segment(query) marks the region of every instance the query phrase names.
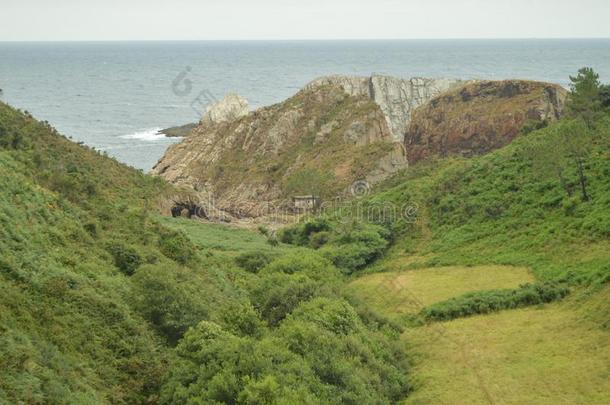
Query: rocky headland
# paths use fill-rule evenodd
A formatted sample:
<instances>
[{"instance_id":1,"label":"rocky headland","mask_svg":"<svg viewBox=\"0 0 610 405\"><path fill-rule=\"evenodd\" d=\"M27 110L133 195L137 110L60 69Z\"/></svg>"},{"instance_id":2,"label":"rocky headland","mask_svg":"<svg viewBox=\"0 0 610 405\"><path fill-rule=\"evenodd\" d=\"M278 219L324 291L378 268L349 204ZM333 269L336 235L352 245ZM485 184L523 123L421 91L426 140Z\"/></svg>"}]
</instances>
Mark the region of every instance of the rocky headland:
<instances>
[{"instance_id":1,"label":"rocky headland","mask_svg":"<svg viewBox=\"0 0 610 405\"><path fill-rule=\"evenodd\" d=\"M372 186L417 161L432 156L446 156L454 154L469 156L484 153L507 144L519 134L527 122L550 122L561 116L567 92L558 85L525 81L466 81L451 79L402 78L374 75L369 77L329 76L314 80L292 97L281 103L251 111L246 100L234 93L207 109L202 119L182 142L171 146L151 171L175 184L185 186L223 212L235 218L265 216L269 209L291 209L293 196L314 195L326 200L347 194L351 184L357 181L365 181Z\"/></svg>"}]
</instances>

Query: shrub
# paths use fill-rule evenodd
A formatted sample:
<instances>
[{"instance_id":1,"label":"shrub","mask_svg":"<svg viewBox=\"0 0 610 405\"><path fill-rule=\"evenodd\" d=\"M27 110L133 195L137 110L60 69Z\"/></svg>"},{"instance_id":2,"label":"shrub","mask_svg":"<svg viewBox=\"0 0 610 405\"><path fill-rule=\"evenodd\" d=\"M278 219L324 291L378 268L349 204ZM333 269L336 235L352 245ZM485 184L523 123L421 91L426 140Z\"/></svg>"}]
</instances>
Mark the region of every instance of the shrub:
<instances>
[{"instance_id":1,"label":"shrub","mask_svg":"<svg viewBox=\"0 0 610 405\"><path fill-rule=\"evenodd\" d=\"M526 121L521 129L521 133L522 135L526 135L537 130L539 130L547 127L549 124L547 120L531 120L531 119Z\"/></svg>"},{"instance_id":2,"label":"shrub","mask_svg":"<svg viewBox=\"0 0 610 405\"><path fill-rule=\"evenodd\" d=\"M165 256L181 264L185 264L194 259L195 258L197 249L187 236L181 232L173 232L167 231L161 234L159 241L159 249Z\"/></svg>"},{"instance_id":3,"label":"shrub","mask_svg":"<svg viewBox=\"0 0 610 405\"><path fill-rule=\"evenodd\" d=\"M259 225L257 228L258 232L263 235L266 236L270 235L268 234L270 233L268 228L264 225Z\"/></svg>"},{"instance_id":4,"label":"shrub","mask_svg":"<svg viewBox=\"0 0 610 405\"><path fill-rule=\"evenodd\" d=\"M569 289L561 284L553 282L547 282L538 284L526 284L517 289L495 290L469 293L462 296L434 304L422 310L420 314L426 321L444 321L479 314L483 314L502 310L534 305L551 302L563 298L569 293Z\"/></svg>"},{"instance_id":5,"label":"shrub","mask_svg":"<svg viewBox=\"0 0 610 405\"><path fill-rule=\"evenodd\" d=\"M306 301L314 297L319 290L318 283L303 275L274 274L264 277L251 293L251 300L254 306L260 313L262 318L271 326L276 326L302 302Z\"/></svg>"},{"instance_id":6,"label":"shrub","mask_svg":"<svg viewBox=\"0 0 610 405\"><path fill-rule=\"evenodd\" d=\"M161 392L160 403L165 404L187 403L208 404L228 403L233 404L258 404L299 403L310 404L319 403L314 392L319 393L323 388L318 382L304 359L287 350L279 339L269 339L257 340L237 337L212 322L202 322L189 331L177 347L177 359L169 377Z\"/></svg>"},{"instance_id":7,"label":"shrub","mask_svg":"<svg viewBox=\"0 0 610 405\"><path fill-rule=\"evenodd\" d=\"M277 273L292 274L298 273L306 275L315 280L331 280L339 274L332 263L315 252L307 249L300 249L287 254L273 261L262 270L267 274Z\"/></svg>"},{"instance_id":8,"label":"shrub","mask_svg":"<svg viewBox=\"0 0 610 405\"><path fill-rule=\"evenodd\" d=\"M260 337L264 331L264 324L250 303L246 304L233 303L223 309L220 317L225 329L238 336L243 336Z\"/></svg>"},{"instance_id":9,"label":"shrub","mask_svg":"<svg viewBox=\"0 0 610 405\"><path fill-rule=\"evenodd\" d=\"M207 318L208 314L207 308L200 298L201 290L194 285L192 277L188 277L190 273L174 264L170 265L156 264L154 265L142 265L132 278L134 284L133 295L135 308L167 339L170 344L175 344L190 327L195 325L200 321Z\"/></svg>"},{"instance_id":10,"label":"shrub","mask_svg":"<svg viewBox=\"0 0 610 405\"><path fill-rule=\"evenodd\" d=\"M301 246L305 246L309 245L311 236L319 232L326 232L331 230L331 225L327 219L320 217L316 217L292 227L284 228L279 231L279 238L281 242Z\"/></svg>"},{"instance_id":11,"label":"shrub","mask_svg":"<svg viewBox=\"0 0 610 405\"><path fill-rule=\"evenodd\" d=\"M386 229L378 225L366 224L357 224L350 227L344 231L335 239L328 243L320 250L322 254L345 273L350 274L362 268L376 260L385 250L389 244L391 233Z\"/></svg>"},{"instance_id":12,"label":"shrub","mask_svg":"<svg viewBox=\"0 0 610 405\"><path fill-rule=\"evenodd\" d=\"M337 334L347 335L356 332L362 328L362 323L358 315L352 306L347 301L321 297L312 300L301 305L290 315L290 319L311 322L316 324L327 330Z\"/></svg>"},{"instance_id":13,"label":"shrub","mask_svg":"<svg viewBox=\"0 0 610 405\"><path fill-rule=\"evenodd\" d=\"M315 249L318 249L324 245L329 242L331 236L330 232L325 231L321 231L313 234L310 237L310 246Z\"/></svg>"},{"instance_id":14,"label":"shrub","mask_svg":"<svg viewBox=\"0 0 610 405\"><path fill-rule=\"evenodd\" d=\"M275 247L279 245L279 241L275 235L269 235L267 238L267 243L271 246Z\"/></svg>"},{"instance_id":15,"label":"shrub","mask_svg":"<svg viewBox=\"0 0 610 405\"><path fill-rule=\"evenodd\" d=\"M97 223L93 222L89 222L85 224L84 223L83 228L93 237L97 237L98 235L98 228Z\"/></svg>"},{"instance_id":16,"label":"shrub","mask_svg":"<svg viewBox=\"0 0 610 405\"><path fill-rule=\"evenodd\" d=\"M112 242L107 245L107 249L113 257L115 266L123 273L129 276L133 275L137 269L142 263L142 259L135 249L119 242Z\"/></svg>"},{"instance_id":17,"label":"shrub","mask_svg":"<svg viewBox=\"0 0 610 405\"><path fill-rule=\"evenodd\" d=\"M254 252L248 252L238 255L235 259L236 264L243 269L253 273L257 273L260 269L272 262L273 256L270 254L258 251Z\"/></svg>"}]
</instances>

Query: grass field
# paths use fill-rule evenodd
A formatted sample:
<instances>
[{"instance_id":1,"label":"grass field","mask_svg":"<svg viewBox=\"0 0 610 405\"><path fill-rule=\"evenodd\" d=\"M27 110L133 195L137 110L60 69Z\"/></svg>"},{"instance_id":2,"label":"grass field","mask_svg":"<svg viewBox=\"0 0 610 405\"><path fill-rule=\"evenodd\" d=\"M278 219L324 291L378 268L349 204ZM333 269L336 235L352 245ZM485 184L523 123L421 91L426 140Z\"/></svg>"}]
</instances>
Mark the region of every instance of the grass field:
<instances>
[{"instance_id":1,"label":"grass field","mask_svg":"<svg viewBox=\"0 0 610 405\"><path fill-rule=\"evenodd\" d=\"M183 218L160 217L160 215L157 219L160 223L170 228L184 231L194 243L204 250L211 250L219 254L223 254L227 256L235 256L241 253L253 251L276 252L284 251L291 248L289 245L280 244L277 246L271 246L267 241L267 237L258 232L246 229L238 228L228 225L219 224L195 221Z\"/></svg>"},{"instance_id":2,"label":"grass field","mask_svg":"<svg viewBox=\"0 0 610 405\"><path fill-rule=\"evenodd\" d=\"M455 266L419 269L400 272L378 273L364 276L352 282L348 288L348 292L355 295L377 311L391 318L403 315L416 313L425 306L467 293L474 291L507 288L515 288L522 284L533 281L533 277L525 267L495 266L481 266L467 267Z\"/></svg>"},{"instance_id":3,"label":"grass field","mask_svg":"<svg viewBox=\"0 0 610 405\"><path fill-rule=\"evenodd\" d=\"M610 404L610 347L607 343L610 338L610 333L592 322L584 321L572 302L566 301L543 306L502 312L484 316L478 316L406 330L403 338L411 353L416 353L413 359L415 380L415 389L405 404ZM605 292L607 300L608 287Z\"/></svg>"},{"instance_id":4,"label":"grass field","mask_svg":"<svg viewBox=\"0 0 610 405\"><path fill-rule=\"evenodd\" d=\"M610 286L592 296L584 296L577 293L563 302L461 319L406 329L402 337L412 361L413 390L405 404L610 404L610 320L604 303L610 299ZM514 287L534 279L526 268L503 266L487 266L465 267L452 266L365 275L351 282L347 291L369 304L377 311L392 318L417 312L424 306L472 291Z\"/></svg>"}]
</instances>

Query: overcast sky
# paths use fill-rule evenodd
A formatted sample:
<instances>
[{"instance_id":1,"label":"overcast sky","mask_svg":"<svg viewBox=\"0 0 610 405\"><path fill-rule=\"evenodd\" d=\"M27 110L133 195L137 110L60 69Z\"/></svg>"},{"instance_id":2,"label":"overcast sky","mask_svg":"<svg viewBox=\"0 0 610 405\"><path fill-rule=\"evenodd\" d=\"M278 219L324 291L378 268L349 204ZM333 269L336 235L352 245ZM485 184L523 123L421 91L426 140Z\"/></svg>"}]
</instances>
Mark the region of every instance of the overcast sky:
<instances>
[{"instance_id":1,"label":"overcast sky","mask_svg":"<svg viewBox=\"0 0 610 405\"><path fill-rule=\"evenodd\" d=\"M171 1L149 0L0 0L0 41L13 40L164 40L267 39L346 39L433 38L525 38L610 37L610 0L177 0Z\"/></svg>"}]
</instances>

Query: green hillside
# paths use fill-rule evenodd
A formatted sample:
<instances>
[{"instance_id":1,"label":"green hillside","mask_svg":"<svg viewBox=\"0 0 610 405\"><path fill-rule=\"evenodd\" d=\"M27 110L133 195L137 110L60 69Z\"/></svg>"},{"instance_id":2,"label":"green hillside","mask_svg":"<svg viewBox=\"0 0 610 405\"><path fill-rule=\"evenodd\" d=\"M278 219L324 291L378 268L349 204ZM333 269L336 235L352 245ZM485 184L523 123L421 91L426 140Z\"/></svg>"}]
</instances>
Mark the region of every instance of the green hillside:
<instances>
[{"instance_id":1,"label":"green hillside","mask_svg":"<svg viewBox=\"0 0 610 405\"><path fill-rule=\"evenodd\" d=\"M60 136L49 125L0 103L0 403L55 404L143 403L162 404L344 404L459 403L608 403L610 347L610 121L598 84L585 90L579 87L592 73L582 70L573 90L568 116L551 126L533 123L511 145L482 157L425 160L382 184L370 195L285 228L276 235L260 226L258 232L160 215L160 208L182 191Z\"/></svg>"},{"instance_id":2,"label":"green hillside","mask_svg":"<svg viewBox=\"0 0 610 405\"><path fill-rule=\"evenodd\" d=\"M238 403L257 404L280 403L392 403L407 395L406 357L398 339L398 330L383 318L370 317L365 309L351 306L340 294L343 276L329 261L312 251L290 248L258 233L160 216L157 208L178 192L159 179L150 177L59 136L50 126L0 103L0 403L56 404L143 403Z\"/></svg>"},{"instance_id":3,"label":"green hillside","mask_svg":"<svg viewBox=\"0 0 610 405\"><path fill-rule=\"evenodd\" d=\"M573 92L570 114L557 124L534 131L527 130L508 147L474 159L432 159L410 168L350 207L326 213L325 220L319 219L283 231L282 240L315 248L354 278L345 291L353 302L359 302L378 314L391 318L404 328L402 339L410 358L412 391L406 403L576 403L601 404L610 401L608 371L610 360L610 189L610 117L594 96L586 108L574 104L583 98ZM388 241L372 250L373 233L355 235L354 228L369 228ZM362 225L363 218L375 224Z\"/></svg>"}]
</instances>

